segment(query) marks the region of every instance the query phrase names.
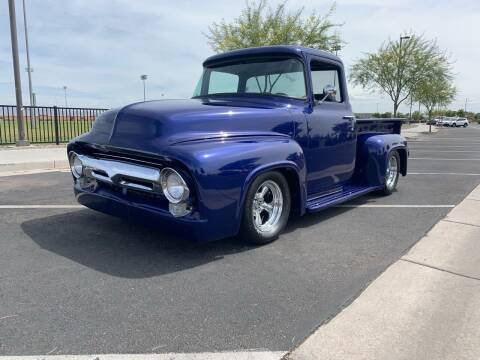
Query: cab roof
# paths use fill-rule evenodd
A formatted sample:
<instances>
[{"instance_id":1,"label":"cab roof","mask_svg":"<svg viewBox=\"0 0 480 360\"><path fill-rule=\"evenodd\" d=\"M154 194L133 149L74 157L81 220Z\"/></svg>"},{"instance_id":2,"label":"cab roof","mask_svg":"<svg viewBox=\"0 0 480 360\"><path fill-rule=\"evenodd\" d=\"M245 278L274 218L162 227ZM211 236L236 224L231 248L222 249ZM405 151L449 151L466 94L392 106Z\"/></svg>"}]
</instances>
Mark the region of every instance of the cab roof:
<instances>
[{"instance_id":1,"label":"cab roof","mask_svg":"<svg viewBox=\"0 0 480 360\"><path fill-rule=\"evenodd\" d=\"M302 53L305 53L332 60L342 63L340 58L328 52L320 50L298 46L288 45L277 45L275 46L269 46L248 48L231 51L211 56L204 61L203 66L208 66L213 64L220 63L238 58L244 58L254 56L271 56L286 55L302 57Z\"/></svg>"}]
</instances>

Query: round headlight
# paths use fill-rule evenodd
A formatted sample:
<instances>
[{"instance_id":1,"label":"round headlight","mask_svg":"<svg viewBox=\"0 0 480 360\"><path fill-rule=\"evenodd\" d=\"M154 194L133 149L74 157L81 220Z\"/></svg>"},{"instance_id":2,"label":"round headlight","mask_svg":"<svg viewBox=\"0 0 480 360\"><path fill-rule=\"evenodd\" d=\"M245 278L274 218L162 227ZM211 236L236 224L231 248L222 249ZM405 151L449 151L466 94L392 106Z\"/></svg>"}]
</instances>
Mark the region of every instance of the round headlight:
<instances>
[{"instance_id":1,"label":"round headlight","mask_svg":"<svg viewBox=\"0 0 480 360\"><path fill-rule=\"evenodd\" d=\"M83 174L83 166L82 162L76 153L71 153L70 158L70 165L72 174L77 178L81 177Z\"/></svg>"},{"instance_id":2,"label":"round headlight","mask_svg":"<svg viewBox=\"0 0 480 360\"><path fill-rule=\"evenodd\" d=\"M160 180L163 192L167 199L172 203L176 204L187 199L189 195L189 191L188 187L186 183L179 173L174 170L170 168L164 168L161 172L160 176Z\"/></svg>"}]
</instances>

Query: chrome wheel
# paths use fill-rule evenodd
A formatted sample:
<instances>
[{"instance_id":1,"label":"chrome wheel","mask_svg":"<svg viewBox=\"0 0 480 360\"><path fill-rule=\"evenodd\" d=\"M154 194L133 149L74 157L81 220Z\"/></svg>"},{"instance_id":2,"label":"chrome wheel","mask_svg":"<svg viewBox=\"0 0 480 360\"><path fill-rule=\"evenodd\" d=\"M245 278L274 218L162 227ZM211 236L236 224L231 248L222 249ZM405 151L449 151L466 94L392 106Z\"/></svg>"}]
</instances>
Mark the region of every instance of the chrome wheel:
<instances>
[{"instance_id":1,"label":"chrome wheel","mask_svg":"<svg viewBox=\"0 0 480 360\"><path fill-rule=\"evenodd\" d=\"M388 189L392 189L395 187L399 171L398 168L398 164L397 157L395 156L391 156L389 160L387 169L386 174L386 180L385 184L387 188Z\"/></svg>"},{"instance_id":2,"label":"chrome wheel","mask_svg":"<svg viewBox=\"0 0 480 360\"><path fill-rule=\"evenodd\" d=\"M283 208L283 197L281 188L277 183L271 180L267 180L258 187L253 200L253 210L252 208L253 223L256 230L262 233L266 233L275 232L279 225L279 221L281 217Z\"/></svg>"}]
</instances>

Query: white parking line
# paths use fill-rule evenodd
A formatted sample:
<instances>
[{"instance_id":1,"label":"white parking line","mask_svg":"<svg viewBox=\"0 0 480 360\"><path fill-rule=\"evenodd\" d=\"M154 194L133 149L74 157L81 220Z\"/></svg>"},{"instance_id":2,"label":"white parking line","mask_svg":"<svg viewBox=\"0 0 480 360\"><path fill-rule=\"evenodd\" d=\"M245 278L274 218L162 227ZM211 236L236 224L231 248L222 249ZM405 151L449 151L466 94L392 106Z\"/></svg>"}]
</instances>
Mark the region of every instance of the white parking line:
<instances>
[{"instance_id":1,"label":"white parking line","mask_svg":"<svg viewBox=\"0 0 480 360\"><path fill-rule=\"evenodd\" d=\"M436 148L442 149L445 148L461 148L476 149L480 148L480 141L479 143L473 144L453 145L446 145L441 143L423 144L421 145L409 144L410 149L427 148L431 149Z\"/></svg>"},{"instance_id":2,"label":"white parking line","mask_svg":"<svg viewBox=\"0 0 480 360\"><path fill-rule=\"evenodd\" d=\"M428 172L423 173L419 172L408 172L408 175L449 175L468 176L480 176L480 173L442 173L434 172L426 173Z\"/></svg>"},{"instance_id":3,"label":"white parking line","mask_svg":"<svg viewBox=\"0 0 480 360\"><path fill-rule=\"evenodd\" d=\"M412 140L408 142L427 142L439 140L454 140L456 141L461 140L465 140L469 141L473 139L473 140L477 140L478 138L476 135L475 137L471 136L473 137L461 138L444 138L436 137L431 139L425 140Z\"/></svg>"},{"instance_id":4,"label":"white parking line","mask_svg":"<svg viewBox=\"0 0 480 360\"><path fill-rule=\"evenodd\" d=\"M444 150L426 149L420 149L414 148L416 149L410 149L412 153L413 152L425 152L444 153L480 153L480 150Z\"/></svg>"},{"instance_id":5,"label":"white parking line","mask_svg":"<svg viewBox=\"0 0 480 360\"><path fill-rule=\"evenodd\" d=\"M380 204L357 204L359 205L353 204L340 204L333 207L340 208L453 208L456 206L454 205L420 205L400 204L386 205Z\"/></svg>"},{"instance_id":6,"label":"white parking line","mask_svg":"<svg viewBox=\"0 0 480 360\"><path fill-rule=\"evenodd\" d=\"M36 356L0 356L0 360L279 360L286 354L285 352L257 351L241 351L237 352L197 353L176 353L154 354L115 354L83 355L58 355Z\"/></svg>"},{"instance_id":7,"label":"white parking line","mask_svg":"<svg viewBox=\"0 0 480 360\"><path fill-rule=\"evenodd\" d=\"M438 158L420 157L410 157L409 160L430 160L449 161L480 161L480 158L469 159L449 158Z\"/></svg>"},{"instance_id":8,"label":"white parking line","mask_svg":"<svg viewBox=\"0 0 480 360\"><path fill-rule=\"evenodd\" d=\"M0 205L0 209L74 209L85 208L84 206L80 205L44 205L38 204L40 205Z\"/></svg>"}]
</instances>

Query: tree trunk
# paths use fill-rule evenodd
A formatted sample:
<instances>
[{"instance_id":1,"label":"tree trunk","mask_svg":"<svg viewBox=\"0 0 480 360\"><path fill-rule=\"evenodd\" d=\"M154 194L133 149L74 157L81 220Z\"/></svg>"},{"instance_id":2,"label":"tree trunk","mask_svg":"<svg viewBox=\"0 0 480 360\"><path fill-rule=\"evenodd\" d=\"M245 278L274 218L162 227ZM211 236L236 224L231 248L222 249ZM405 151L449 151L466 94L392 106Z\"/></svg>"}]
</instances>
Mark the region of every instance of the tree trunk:
<instances>
[{"instance_id":1,"label":"tree trunk","mask_svg":"<svg viewBox=\"0 0 480 360\"><path fill-rule=\"evenodd\" d=\"M399 105L398 106L397 102L394 102L394 108L393 117L396 118Z\"/></svg>"},{"instance_id":2,"label":"tree trunk","mask_svg":"<svg viewBox=\"0 0 480 360\"><path fill-rule=\"evenodd\" d=\"M432 110L428 110L428 115L429 129L429 133L432 133L432 129L431 120L433 109Z\"/></svg>"}]
</instances>

